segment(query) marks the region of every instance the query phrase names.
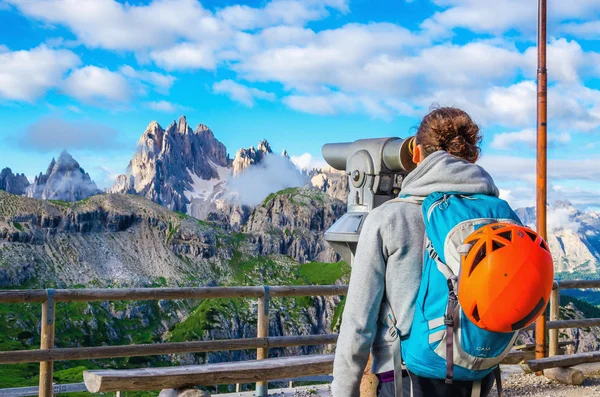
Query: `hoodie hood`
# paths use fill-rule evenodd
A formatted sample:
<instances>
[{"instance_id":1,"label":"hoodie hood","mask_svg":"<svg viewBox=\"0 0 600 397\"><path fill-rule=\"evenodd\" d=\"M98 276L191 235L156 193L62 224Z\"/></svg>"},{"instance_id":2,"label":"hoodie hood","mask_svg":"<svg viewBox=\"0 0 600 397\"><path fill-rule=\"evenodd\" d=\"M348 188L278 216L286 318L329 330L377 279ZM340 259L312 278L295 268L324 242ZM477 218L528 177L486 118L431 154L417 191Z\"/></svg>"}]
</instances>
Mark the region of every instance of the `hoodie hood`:
<instances>
[{"instance_id":1,"label":"hoodie hood","mask_svg":"<svg viewBox=\"0 0 600 397\"><path fill-rule=\"evenodd\" d=\"M480 166L454 156L444 151L437 151L428 156L410 173L407 176L402 183L401 194L414 196L425 197L434 192L456 192L468 194L483 194L487 195L498 196L499 192L491 176Z\"/></svg>"}]
</instances>

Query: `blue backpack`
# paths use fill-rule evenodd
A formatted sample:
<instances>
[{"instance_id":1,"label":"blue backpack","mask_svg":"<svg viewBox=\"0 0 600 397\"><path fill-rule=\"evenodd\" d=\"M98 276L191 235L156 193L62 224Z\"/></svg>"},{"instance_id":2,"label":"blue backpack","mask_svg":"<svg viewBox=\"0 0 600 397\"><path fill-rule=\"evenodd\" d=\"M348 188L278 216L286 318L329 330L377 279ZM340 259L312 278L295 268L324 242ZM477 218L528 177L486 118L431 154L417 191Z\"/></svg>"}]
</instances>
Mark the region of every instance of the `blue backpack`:
<instances>
[{"instance_id":1,"label":"blue backpack","mask_svg":"<svg viewBox=\"0 0 600 397\"><path fill-rule=\"evenodd\" d=\"M422 278L417 298L413 323L409 336L402 335L401 349L402 359L409 370L416 375L428 378L444 379L451 384L453 380L466 381L478 381L493 371L510 351L519 333L497 333L484 330L472 323L464 314L457 299L457 283L461 261L460 251L466 238L477 229L489 223L501 222L521 224L519 218L505 201L493 196L476 194L470 195L455 193L432 193L421 202L426 232ZM398 200L415 201L411 196Z\"/></svg>"}]
</instances>

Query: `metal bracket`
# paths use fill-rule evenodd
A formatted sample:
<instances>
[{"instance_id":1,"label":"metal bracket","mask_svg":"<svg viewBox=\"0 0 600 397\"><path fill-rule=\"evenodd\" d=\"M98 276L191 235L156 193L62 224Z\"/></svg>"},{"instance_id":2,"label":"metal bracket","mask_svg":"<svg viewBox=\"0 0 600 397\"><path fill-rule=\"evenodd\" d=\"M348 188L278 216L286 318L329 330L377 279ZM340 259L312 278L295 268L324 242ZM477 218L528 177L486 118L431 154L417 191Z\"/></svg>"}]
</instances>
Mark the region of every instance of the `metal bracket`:
<instances>
[{"instance_id":1,"label":"metal bracket","mask_svg":"<svg viewBox=\"0 0 600 397\"><path fill-rule=\"evenodd\" d=\"M49 325L53 325L54 321L55 301L55 290L53 289L46 289L47 297L46 303L47 307L47 313L46 324Z\"/></svg>"},{"instance_id":2,"label":"metal bracket","mask_svg":"<svg viewBox=\"0 0 600 397\"><path fill-rule=\"evenodd\" d=\"M270 299L270 287L268 286L263 286L264 292L264 308L263 306L264 311L264 315L267 316L268 315Z\"/></svg>"}]
</instances>

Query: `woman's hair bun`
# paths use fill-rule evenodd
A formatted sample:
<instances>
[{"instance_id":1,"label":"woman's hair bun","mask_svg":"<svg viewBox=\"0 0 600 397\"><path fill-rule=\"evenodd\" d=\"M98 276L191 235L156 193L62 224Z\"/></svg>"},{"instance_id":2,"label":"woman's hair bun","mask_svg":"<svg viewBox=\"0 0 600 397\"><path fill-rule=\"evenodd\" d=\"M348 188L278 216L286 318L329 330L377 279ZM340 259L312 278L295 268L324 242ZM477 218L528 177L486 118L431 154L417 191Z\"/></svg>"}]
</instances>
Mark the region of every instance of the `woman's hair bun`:
<instances>
[{"instance_id":1,"label":"woman's hair bun","mask_svg":"<svg viewBox=\"0 0 600 397\"><path fill-rule=\"evenodd\" d=\"M475 162L479 158L481 141L480 130L478 126L465 111L456 108L446 107L441 107L433 110L424 117L417 131L416 138L416 143L422 145L424 152L424 157L436 151L442 150L471 162Z\"/></svg>"}]
</instances>

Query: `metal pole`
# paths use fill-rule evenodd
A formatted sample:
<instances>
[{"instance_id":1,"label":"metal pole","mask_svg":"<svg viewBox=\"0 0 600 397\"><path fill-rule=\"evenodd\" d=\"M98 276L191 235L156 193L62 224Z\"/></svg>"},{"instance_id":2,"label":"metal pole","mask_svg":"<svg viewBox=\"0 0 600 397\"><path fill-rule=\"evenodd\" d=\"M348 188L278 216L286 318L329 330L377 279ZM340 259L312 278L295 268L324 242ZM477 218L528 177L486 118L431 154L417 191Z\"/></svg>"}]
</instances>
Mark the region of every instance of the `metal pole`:
<instances>
[{"instance_id":1,"label":"metal pole","mask_svg":"<svg viewBox=\"0 0 600 397\"><path fill-rule=\"evenodd\" d=\"M41 349L54 349L55 311L54 289L47 289L47 298L42 307L41 340ZM53 397L53 362L51 361L40 363L39 397Z\"/></svg>"},{"instance_id":2,"label":"metal pole","mask_svg":"<svg viewBox=\"0 0 600 397\"><path fill-rule=\"evenodd\" d=\"M538 57L537 80L537 192L536 196L537 220L537 232L545 239L547 239L546 220L547 186L547 80L546 57L546 28L547 0L538 0ZM546 322L545 313L542 313L537 320L536 327L536 359L545 358L546 332Z\"/></svg>"},{"instance_id":3,"label":"metal pole","mask_svg":"<svg viewBox=\"0 0 600 397\"><path fill-rule=\"evenodd\" d=\"M269 287L264 285L264 295L258 299L258 312L257 335L258 338L268 337L269 323L268 313L269 307ZM255 395L258 397L268 397L268 382L264 381L256 382L256 391ZM262 360L268 358L268 348L259 348L257 351L257 360Z\"/></svg>"},{"instance_id":4,"label":"metal pole","mask_svg":"<svg viewBox=\"0 0 600 397\"><path fill-rule=\"evenodd\" d=\"M555 281L550 300L550 321L555 321L559 319L560 292L560 288L559 288L557 283ZM558 333L559 335L559 329L550 329L549 332L549 357L556 356L558 353L559 341Z\"/></svg>"}]
</instances>

